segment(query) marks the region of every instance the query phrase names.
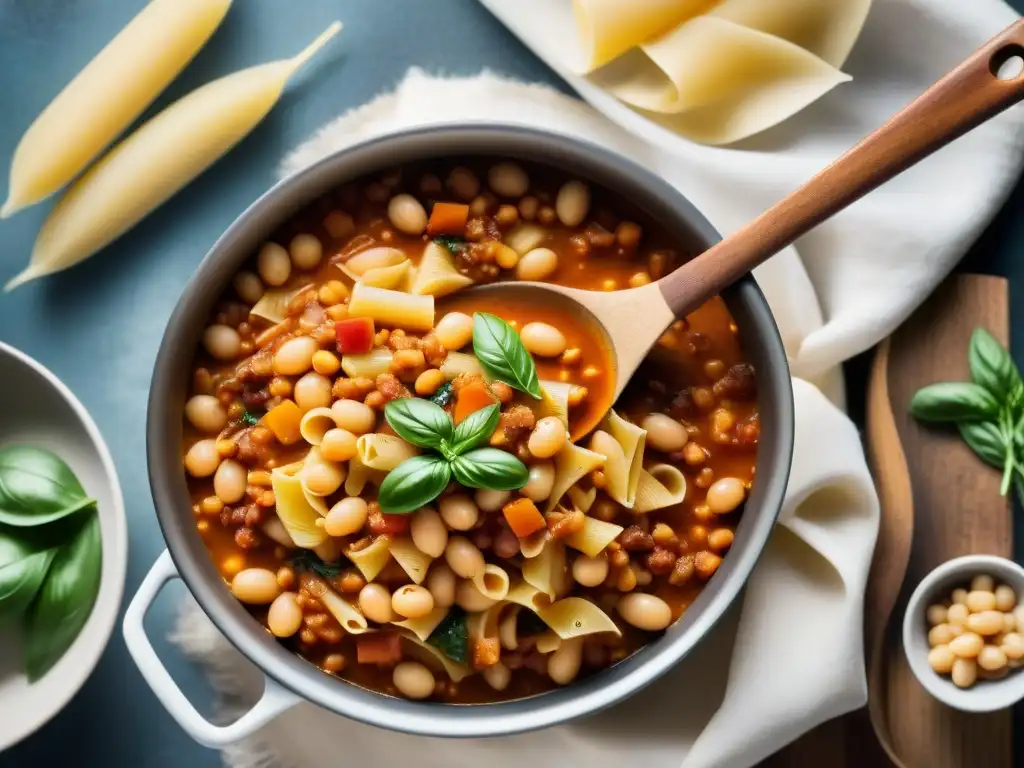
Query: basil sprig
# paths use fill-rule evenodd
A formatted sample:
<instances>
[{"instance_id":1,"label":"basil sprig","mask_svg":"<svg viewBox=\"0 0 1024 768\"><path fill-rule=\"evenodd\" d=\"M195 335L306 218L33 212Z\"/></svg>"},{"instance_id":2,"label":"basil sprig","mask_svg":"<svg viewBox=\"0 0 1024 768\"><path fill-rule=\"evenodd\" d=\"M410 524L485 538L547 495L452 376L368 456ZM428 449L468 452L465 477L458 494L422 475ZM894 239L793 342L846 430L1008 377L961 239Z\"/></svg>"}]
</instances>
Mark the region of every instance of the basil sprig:
<instances>
[{"instance_id":1,"label":"basil sprig","mask_svg":"<svg viewBox=\"0 0 1024 768\"><path fill-rule=\"evenodd\" d=\"M380 487L378 499L382 511L389 514L407 514L430 502L443 492L453 477L463 486L493 490L512 490L524 486L528 479L528 471L525 465L512 455L494 448L477 448L489 439L500 419L500 408L497 404L475 411L455 427L448 413L430 401L414 398L402 398L391 401L385 408L385 417L392 429L407 442L437 452L407 459L387 474Z\"/></svg>"},{"instance_id":2,"label":"basil sprig","mask_svg":"<svg viewBox=\"0 0 1024 768\"><path fill-rule=\"evenodd\" d=\"M1005 495L1013 484L1020 500L1024 504L1024 385L1020 372L1005 348L985 329L977 328L972 335L968 356L971 382L946 382L933 384L920 389L911 400L909 408L912 415L922 421L954 423L966 444L985 462L1002 470L1001 494Z\"/></svg>"},{"instance_id":3,"label":"basil sprig","mask_svg":"<svg viewBox=\"0 0 1024 768\"><path fill-rule=\"evenodd\" d=\"M492 378L503 382L537 399L541 399L541 392L535 362L523 343L518 333L506 322L492 313L474 313L473 342L474 353L483 368Z\"/></svg>"}]
</instances>

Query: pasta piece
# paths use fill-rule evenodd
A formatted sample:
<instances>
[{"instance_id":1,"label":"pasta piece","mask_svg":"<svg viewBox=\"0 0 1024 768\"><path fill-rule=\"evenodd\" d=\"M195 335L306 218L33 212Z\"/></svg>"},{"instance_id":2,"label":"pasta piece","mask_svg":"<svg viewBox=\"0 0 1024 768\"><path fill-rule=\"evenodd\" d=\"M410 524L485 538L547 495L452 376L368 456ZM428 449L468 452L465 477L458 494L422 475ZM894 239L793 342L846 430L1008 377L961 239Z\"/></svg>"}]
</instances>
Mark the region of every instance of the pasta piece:
<instances>
[{"instance_id":1,"label":"pasta piece","mask_svg":"<svg viewBox=\"0 0 1024 768\"><path fill-rule=\"evenodd\" d=\"M506 571L497 565L491 564L486 564L484 570L478 573L473 577L472 582L479 592L492 600L501 601L505 599L509 590L510 579Z\"/></svg>"},{"instance_id":2,"label":"pasta piece","mask_svg":"<svg viewBox=\"0 0 1024 768\"><path fill-rule=\"evenodd\" d=\"M294 474L286 470L297 471L297 465L290 465L286 468L277 468L272 471L271 478L278 517L297 547L308 549L313 549L323 543L328 537L326 530L316 524L321 518L320 514L309 504L303 491L300 479Z\"/></svg>"},{"instance_id":3,"label":"pasta piece","mask_svg":"<svg viewBox=\"0 0 1024 768\"><path fill-rule=\"evenodd\" d=\"M78 74L50 103L31 125L18 144L11 162L8 199L0 210L0 218L4 218L51 195L73 179L106 147L119 136L174 79L203 46L220 24L231 6L231 0L153 0L128 23Z\"/></svg>"},{"instance_id":4,"label":"pasta piece","mask_svg":"<svg viewBox=\"0 0 1024 768\"><path fill-rule=\"evenodd\" d=\"M389 247L373 247L356 254L343 263L337 264L338 268L354 282L358 282L363 275L373 270L395 266L408 261L404 252L398 249Z\"/></svg>"},{"instance_id":5,"label":"pasta piece","mask_svg":"<svg viewBox=\"0 0 1024 768\"><path fill-rule=\"evenodd\" d=\"M582 552L590 557L595 557L606 549L609 544L625 529L621 526L589 517L585 517L583 529L566 538L567 545Z\"/></svg>"},{"instance_id":6,"label":"pasta piece","mask_svg":"<svg viewBox=\"0 0 1024 768\"><path fill-rule=\"evenodd\" d=\"M682 503L686 494L686 478L679 469L671 465L665 464L657 464L646 470L641 472L635 503L633 509L634 513L644 513Z\"/></svg>"},{"instance_id":7,"label":"pasta piece","mask_svg":"<svg viewBox=\"0 0 1024 768\"><path fill-rule=\"evenodd\" d=\"M502 647L508 650L516 650L518 646L518 616L523 607L517 604L511 604L505 603L503 607L505 608L498 625L498 636Z\"/></svg>"},{"instance_id":8,"label":"pasta piece","mask_svg":"<svg viewBox=\"0 0 1024 768\"><path fill-rule=\"evenodd\" d=\"M389 548L391 555L415 584L422 584L432 561L430 556L417 549L409 537L397 537L392 540Z\"/></svg>"},{"instance_id":9,"label":"pasta piece","mask_svg":"<svg viewBox=\"0 0 1024 768\"><path fill-rule=\"evenodd\" d=\"M448 249L434 242L429 242L426 246L414 280L411 286L410 293L417 295L427 295L435 297L443 297L473 284L473 280L456 269L451 255ZM433 327L432 315L429 327Z\"/></svg>"},{"instance_id":10,"label":"pasta piece","mask_svg":"<svg viewBox=\"0 0 1024 768\"><path fill-rule=\"evenodd\" d=\"M550 416L556 416L568 429L569 423L569 393L573 387L572 383L544 380L540 380L541 400L523 397L523 402L533 410L538 420Z\"/></svg>"},{"instance_id":11,"label":"pasta piece","mask_svg":"<svg viewBox=\"0 0 1024 768\"><path fill-rule=\"evenodd\" d=\"M596 499L597 491L596 487L592 487L585 492L577 486L571 486L568 491L567 494L575 508L587 514Z\"/></svg>"},{"instance_id":12,"label":"pasta piece","mask_svg":"<svg viewBox=\"0 0 1024 768\"><path fill-rule=\"evenodd\" d=\"M548 230L535 224L521 222L505 236L505 243L521 256L539 246L546 240L549 234Z\"/></svg>"},{"instance_id":13,"label":"pasta piece","mask_svg":"<svg viewBox=\"0 0 1024 768\"><path fill-rule=\"evenodd\" d=\"M537 612L543 608L549 607L553 602L552 598L536 587L522 579L510 588L505 599L506 601L526 608L532 611Z\"/></svg>"},{"instance_id":14,"label":"pasta piece","mask_svg":"<svg viewBox=\"0 0 1024 768\"><path fill-rule=\"evenodd\" d=\"M551 606L537 611L538 615L562 640L604 632L611 632L621 637L621 632L612 620L596 605L587 599L575 597L569 597L558 601Z\"/></svg>"},{"instance_id":15,"label":"pasta piece","mask_svg":"<svg viewBox=\"0 0 1024 768\"><path fill-rule=\"evenodd\" d=\"M345 555L359 570L368 583L373 581L380 573L391 559L390 546L390 537L383 535L378 537L369 546L357 551L347 550Z\"/></svg>"},{"instance_id":16,"label":"pasta piece","mask_svg":"<svg viewBox=\"0 0 1024 768\"><path fill-rule=\"evenodd\" d=\"M329 496L337 487L325 493L310 488L307 482L308 472L319 464L325 465L340 475L339 486L347 478L347 466L343 464L337 464L324 459L318 446L312 446L302 463L302 468L298 474L303 492L307 497Z\"/></svg>"},{"instance_id":17,"label":"pasta piece","mask_svg":"<svg viewBox=\"0 0 1024 768\"><path fill-rule=\"evenodd\" d=\"M536 532L527 537L519 539L520 543L520 549L523 556L528 559L535 558L543 551L550 539L550 533L545 529Z\"/></svg>"},{"instance_id":18,"label":"pasta piece","mask_svg":"<svg viewBox=\"0 0 1024 768\"><path fill-rule=\"evenodd\" d=\"M401 290L400 286L404 285L411 262L407 260L393 266L377 268L369 270L359 278L359 282L364 285L386 289Z\"/></svg>"},{"instance_id":19,"label":"pasta piece","mask_svg":"<svg viewBox=\"0 0 1024 768\"><path fill-rule=\"evenodd\" d=\"M430 331L434 325L434 297L430 295L418 295L368 286L357 282L353 288L349 304L349 316L354 317L371 317L375 322L392 327L399 327L409 331Z\"/></svg>"},{"instance_id":20,"label":"pasta piece","mask_svg":"<svg viewBox=\"0 0 1024 768\"><path fill-rule=\"evenodd\" d=\"M386 471L391 471L404 461L419 454L417 448L404 440L396 436L376 433L371 433L360 436L356 443L357 456L362 464L370 469Z\"/></svg>"},{"instance_id":21,"label":"pasta piece","mask_svg":"<svg viewBox=\"0 0 1024 768\"><path fill-rule=\"evenodd\" d=\"M456 352L449 352L441 366L440 369L446 380L450 381L462 374L477 374L483 376L484 372L482 367L475 355L466 353Z\"/></svg>"},{"instance_id":22,"label":"pasta piece","mask_svg":"<svg viewBox=\"0 0 1024 768\"><path fill-rule=\"evenodd\" d=\"M562 638L551 629L535 637L535 647L538 652L542 654L548 654L553 652L559 648L562 642Z\"/></svg>"},{"instance_id":23,"label":"pasta piece","mask_svg":"<svg viewBox=\"0 0 1024 768\"><path fill-rule=\"evenodd\" d=\"M524 581L554 600L568 591L571 585L568 572L565 546L560 540L552 540L537 557L525 561L522 566L522 574Z\"/></svg>"},{"instance_id":24,"label":"pasta piece","mask_svg":"<svg viewBox=\"0 0 1024 768\"><path fill-rule=\"evenodd\" d=\"M438 649L420 640L415 634L403 629L398 632L405 641L404 648L407 653L435 670L443 670L453 682L459 682L474 673L472 669L466 665L453 661Z\"/></svg>"},{"instance_id":25,"label":"pasta piece","mask_svg":"<svg viewBox=\"0 0 1024 768\"><path fill-rule=\"evenodd\" d=\"M374 379L379 375L390 371L394 352L386 348L375 348L371 352L363 354L349 354L343 355L341 365L343 372L348 376L352 378L364 377Z\"/></svg>"},{"instance_id":26,"label":"pasta piece","mask_svg":"<svg viewBox=\"0 0 1024 768\"><path fill-rule=\"evenodd\" d=\"M250 309L250 316L262 318L274 324L280 323L288 318L288 307L294 298L311 287L310 285L305 285L298 288L287 290L278 289L267 290L256 304Z\"/></svg>"},{"instance_id":27,"label":"pasta piece","mask_svg":"<svg viewBox=\"0 0 1024 768\"><path fill-rule=\"evenodd\" d=\"M500 615L504 606L501 602L482 611L469 614L467 621L467 632L470 642L470 648L477 644L484 643L500 649L499 626Z\"/></svg>"},{"instance_id":28,"label":"pasta piece","mask_svg":"<svg viewBox=\"0 0 1024 768\"><path fill-rule=\"evenodd\" d=\"M714 4L715 0L633 0L626 2L619 0L572 0L583 52L583 60L578 67L585 71L596 69L630 49L696 15L705 11Z\"/></svg>"},{"instance_id":29,"label":"pasta piece","mask_svg":"<svg viewBox=\"0 0 1024 768\"><path fill-rule=\"evenodd\" d=\"M447 614L449 610L449 608L435 607L431 612L418 618L392 622L393 625L402 628L416 636L418 640L425 642Z\"/></svg>"},{"instance_id":30,"label":"pasta piece","mask_svg":"<svg viewBox=\"0 0 1024 768\"><path fill-rule=\"evenodd\" d=\"M314 42L294 58L244 69L206 84L184 96L138 128L77 179L53 209L39 231L28 267L6 285L8 291L30 280L59 271L81 262L115 240L209 167L250 132L274 106L289 78L342 28L337 21ZM116 89L116 79L102 87Z\"/></svg>"},{"instance_id":31,"label":"pasta piece","mask_svg":"<svg viewBox=\"0 0 1024 768\"><path fill-rule=\"evenodd\" d=\"M596 430L591 437L590 449L604 458L604 472L607 484L605 490L608 495L623 506L631 507L631 501L628 497L629 473L629 467L621 445L604 430Z\"/></svg>"},{"instance_id":32,"label":"pasta piece","mask_svg":"<svg viewBox=\"0 0 1024 768\"><path fill-rule=\"evenodd\" d=\"M642 469L647 431L624 419L612 409L605 421L605 428L608 432L621 446L628 469L626 483L625 497L627 501L626 506L631 507L635 498L636 491L639 474Z\"/></svg>"},{"instance_id":33,"label":"pasta piece","mask_svg":"<svg viewBox=\"0 0 1024 768\"><path fill-rule=\"evenodd\" d=\"M555 478L545 512L552 511L570 487L574 485L584 476L605 464L605 457L599 453L585 449L574 444L568 443L554 456L555 470Z\"/></svg>"},{"instance_id":34,"label":"pasta piece","mask_svg":"<svg viewBox=\"0 0 1024 768\"><path fill-rule=\"evenodd\" d=\"M326 517L329 511L329 509L325 501L324 497L318 496L308 491L304 485L303 487L303 494L308 504L322 517Z\"/></svg>"},{"instance_id":35,"label":"pasta piece","mask_svg":"<svg viewBox=\"0 0 1024 768\"><path fill-rule=\"evenodd\" d=\"M303 578L303 586L317 599L324 605L348 634L357 635L372 631L369 627L367 620L358 609L338 594L320 577L312 574L305 574Z\"/></svg>"},{"instance_id":36,"label":"pasta piece","mask_svg":"<svg viewBox=\"0 0 1024 768\"><path fill-rule=\"evenodd\" d=\"M325 407L319 407L306 412L302 417L300 424L300 433L306 442L314 446L319 446L326 432L337 427L331 410Z\"/></svg>"},{"instance_id":37,"label":"pasta piece","mask_svg":"<svg viewBox=\"0 0 1024 768\"><path fill-rule=\"evenodd\" d=\"M371 469L362 464L357 454L349 462L348 476L345 481L344 489L347 496L358 496L362 494L368 481L379 486L387 472Z\"/></svg>"}]
</instances>

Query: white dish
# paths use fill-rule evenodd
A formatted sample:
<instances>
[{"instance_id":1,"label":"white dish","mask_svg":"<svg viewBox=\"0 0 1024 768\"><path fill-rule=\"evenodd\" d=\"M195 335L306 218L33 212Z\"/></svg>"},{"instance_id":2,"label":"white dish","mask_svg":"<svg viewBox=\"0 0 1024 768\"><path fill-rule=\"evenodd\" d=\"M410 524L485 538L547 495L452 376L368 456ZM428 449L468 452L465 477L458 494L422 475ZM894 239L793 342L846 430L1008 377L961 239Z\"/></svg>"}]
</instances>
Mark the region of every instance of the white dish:
<instances>
[{"instance_id":1,"label":"white dish","mask_svg":"<svg viewBox=\"0 0 1024 768\"><path fill-rule=\"evenodd\" d=\"M127 563L127 530L124 503L112 458L99 430L80 402L54 374L21 352L0 341L0 376L4 397L0 399L0 446L12 443L31 443L52 450L68 463L89 495L96 499L100 519L103 556L100 591L88 621L67 652L42 679L30 684L24 673L19 630L15 629L0 631L0 745L1 752L43 726L66 705L93 671L112 633L122 599Z\"/></svg>"},{"instance_id":2,"label":"white dish","mask_svg":"<svg viewBox=\"0 0 1024 768\"><path fill-rule=\"evenodd\" d=\"M909 599L903 623L903 644L911 670L929 693L940 701L956 709L967 712L989 712L1007 708L1024 698L1024 668L1013 670L1001 680L980 680L971 687L962 689L953 684L949 676L942 676L933 671L928 662L929 645L927 635L929 627L926 616L928 606L949 598L953 589L967 586L975 575L990 575L998 583L1005 583L1012 587L1020 599L1024 598L1024 568L1012 561L992 555L969 555L948 561L935 569L922 580Z\"/></svg>"}]
</instances>

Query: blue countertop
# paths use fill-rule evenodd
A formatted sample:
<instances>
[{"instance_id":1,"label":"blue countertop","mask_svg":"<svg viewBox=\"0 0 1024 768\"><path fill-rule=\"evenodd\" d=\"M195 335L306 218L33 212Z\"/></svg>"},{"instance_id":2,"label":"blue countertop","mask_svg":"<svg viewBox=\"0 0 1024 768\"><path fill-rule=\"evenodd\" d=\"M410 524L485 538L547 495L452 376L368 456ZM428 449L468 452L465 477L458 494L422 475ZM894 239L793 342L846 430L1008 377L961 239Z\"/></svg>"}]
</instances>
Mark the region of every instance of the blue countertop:
<instances>
[{"instance_id":1,"label":"blue countertop","mask_svg":"<svg viewBox=\"0 0 1024 768\"><path fill-rule=\"evenodd\" d=\"M69 385L95 417L113 452L126 498L130 537L126 596L131 596L164 546L155 518L145 472L144 430L147 392L155 354L165 323L187 279L215 239L250 202L271 184L280 158L327 120L393 86L411 65L446 73L474 73L485 67L516 78L565 86L474 0L240 0L202 53L156 104L157 109L202 83L245 66L295 54L337 17L346 24L344 31L299 79L261 126L226 158L103 253L70 271L0 296L0 338L39 359ZM221 764L218 754L192 743L157 701L128 656L118 628L97 670L66 710L36 734L0 756L0 767L62 765L72 753L74 765L212 768ZM0 163L3 168L28 124L76 72L144 5L144 0L1 0L0 5ZM1024 276L1024 267L1014 263L1024 232L1017 218L1024 193L1020 188L968 262L977 271ZM0 224L0 285L21 270L49 204L42 204ZM209 713L212 695L200 672L164 641L156 648L191 699ZM159 640L171 628L181 588L166 590L150 617L150 635Z\"/></svg>"}]
</instances>

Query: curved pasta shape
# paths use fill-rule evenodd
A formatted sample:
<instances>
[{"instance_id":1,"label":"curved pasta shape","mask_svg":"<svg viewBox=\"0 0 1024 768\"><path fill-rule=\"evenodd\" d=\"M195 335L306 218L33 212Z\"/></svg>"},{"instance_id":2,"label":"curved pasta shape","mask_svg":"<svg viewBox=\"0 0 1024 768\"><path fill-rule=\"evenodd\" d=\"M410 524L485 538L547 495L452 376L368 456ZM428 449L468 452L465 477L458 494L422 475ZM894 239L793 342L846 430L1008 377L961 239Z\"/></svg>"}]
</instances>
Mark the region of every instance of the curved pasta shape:
<instances>
[{"instance_id":1,"label":"curved pasta shape","mask_svg":"<svg viewBox=\"0 0 1024 768\"><path fill-rule=\"evenodd\" d=\"M447 356L440 367L442 373L447 381L451 381L461 374L475 374L484 375L483 369L477 358L472 354L457 352L449 352Z\"/></svg>"},{"instance_id":2,"label":"curved pasta shape","mask_svg":"<svg viewBox=\"0 0 1024 768\"><path fill-rule=\"evenodd\" d=\"M391 555L415 584L422 584L426 576L433 558L416 548L410 537L396 537L391 540L389 550Z\"/></svg>"},{"instance_id":3,"label":"curved pasta shape","mask_svg":"<svg viewBox=\"0 0 1024 768\"><path fill-rule=\"evenodd\" d=\"M346 496L360 496L367 483L371 482L378 487L387 473L366 467L359 459L357 455L348 462L348 475L345 481L344 488Z\"/></svg>"},{"instance_id":4,"label":"curved pasta shape","mask_svg":"<svg viewBox=\"0 0 1024 768\"><path fill-rule=\"evenodd\" d=\"M285 468L276 468L270 473L278 517L297 547L308 549L313 549L323 543L328 537L325 529L316 524L321 520L321 515L309 504L303 491L301 481L296 475L288 473ZM295 469L295 465L290 465L287 469Z\"/></svg>"},{"instance_id":5,"label":"curved pasta shape","mask_svg":"<svg viewBox=\"0 0 1024 768\"><path fill-rule=\"evenodd\" d=\"M413 619L408 619L392 622L394 626L402 628L416 636L418 640L425 642L447 614L449 610L449 608L435 607L432 611L424 616Z\"/></svg>"},{"instance_id":6,"label":"curved pasta shape","mask_svg":"<svg viewBox=\"0 0 1024 768\"><path fill-rule=\"evenodd\" d=\"M390 546L390 537L383 535L378 537L369 546L357 551L347 550L344 555L356 566L367 582L373 581L380 573L391 559Z\"/></svg>"},{"instance_id":7,"label":"curved pasta shape","mask_svg":"<svg viewBox=\"0 0 1024 768\"><path fill-rule=\"evenodd\" d=\"M262 318L274 324L282 323L289 316L288 308L293 299L301 293L311 287L312 283L293 289L283 289L267 290L259 300L250 310L250 316Z\"/></svg>"},{"instance_id":8,"label":"curved pasta shape","mask_svg":"<svg viewBox=\"0 0 1024 768\"><path fill-rule=\"evenodd\" d=\"M555 476L551 492L545 511L549 512L553 510L567 490L585 475L605 464L605 457L599 453L585 449L570 442L554 456Z\"/></svg>"},{"instance_id":9,"label":"curved pasta shape","mask_svg":"<svg viewBox=\"0 0 1024 768\"><path fill-rule=\"evenodd\" d=\"M632 505L628 497L629 473L629 466L621 445L608 433L602 430L596 430L591 437L590 449L604 459L604 472L606 479L606 493L617 502L628 507Z\"/></svg>"},{"instance_id":10,"label":"curved pasta shape","mask_svg":"<svg viewBox=\"0 0 1024 768\"><path fill-rule=\"evenodd\" d=\"M645 513L682 503L685 498L687 488L685 477L679 469L671 465L665 464L653 465L649 470L641 471L633 513Z\"/></svg>"},{"instance_id":11,"label":"curved pasta shape","mask_svg":"<svg viewBox=\"0 0 1024 768\"><path fill-rule=\"evenodd\" d=\"M494 564L486 564L484 570L476 574L471 581L480 593L493 600L503 601L509 592L510 580L506 570Z\"/></svg>"},{"instance_id":12,"label":"curved pasta shape","mask_svg":"<svg viewBox=\"0 0 1024 768\"><path fill-rule=\"evenodd\" d=\"M550 539L550 535L547 529L545 528L519 540L520 544L520 550L524 558L530 559L538 556L544 549Z\"/></svg>"},{"instance_id":13,"label":"curved pasta shape","mask_svg":"<svg viewBox=\"0 0 1024 768\"><path fill-rule=\"evenodd\" d=\"M450 659L439 650L421 640L414 634L406 630L399 630L400 636L407 642L403 644L407 653L435 670L443 670L453 682L458 682L473 674L473 670L466 665L458 663Z\"/></svg>"},{"instance_id":14,"label":"curved pasta shape","mask_svg":"<svg viewBox=\"0 0 1024 768\"><path fill-rule=\"evenodd\" d=\"M567 495L575 508L587 514L596 500L597 490L594 486L585 491L576 486L572 486L567 490Z\"/></svg>"},{"instance_id":15,"label":"curved pasta shape","mask_svg":"<svg viewBox=\"0 0 1024 768\"><path fill-rule=\"evenodd\" d=\"M385 471L391 471L404 461L419 454L415 446L396 436L377 433L371 433L360 436L357 440L356 445L357 455L361 463L369 469Z\"/></svg>"},{"instance_id":16,"label":"curved pasta shape","mask_svg":"<svg viewBox=\"0 0 1024 768\"><path fill-rule=\"evenodd\" d=\"M329 509L323 497L310 493L304 485L302 488L304 496L308 504L323 518L327 516Z\"/></svg>"},{"instance_id":17,"label":"curved pasta shape","mask_svg":"<svg viewBox=\"0 0 1024 768\"><path fill-rule=\"evenodd\" d=\"M583 51L582 70L588 71L599 67L650 38L671 28L714 5L715 0L633 0L627 3L620 0L572 0Z\"/></svg>"},{"instance_id":18,"label":"curved pasta shape","mask_svg":"<svg viewBox=\"0 0 1024 768\"><path fill-rule=\"evenodd\" d=\"M412 332L432 330L434 323L434 298L433 294L419 295L370 286L358 281L353 288L349 304L349 313L351 317L368 317L381 324L390 327L399 327ZM418 281L423 271L422 266L416 275Z\"/></svg>"},{"instance_id":19,"label":"curved pasta shape","mask_svg":"<svg viewBox=\"0 0 1024 768\"><path fill-rule=\"evenodd\" d=\"M595 557L606 549L609 544L625 529L621 526L599 520L595 518L587 517L581 530L566 538L567 545L582 552L588 556Z\"/></svg>"},{"instance_id":20,"label":"curved pasta shape","mask_svg":"<svg viewBox=\"0 0 1024 768\"><path fill-rule=\"evenodd\" d=\"M499 628L499 622L504 605L503 603L498 603L482 611L469 614L467 621L467 629L469 638L472 646L478 643L485 643L500 647Z\"/></svg>"},{"instance_id":21,"label":"curved pasta shape","mask_svg":"<svg viewBox=\"0 0 1024 768\"><path fill-rule=\"evenodd\" d=\"M318 464L321 464L332 468L341 475L341 482L344 482L347 477L348 470L346 465L328 461L324 459L318 446L312 446L306 456L302 463L302 468L298 473L298 477L300 481L303 492L307 498L330 495L319 493L309 488L306 479L306 471Z\"/></svg>"},{"instance_id":22,"label":"curved pasta shape","mask_svg":"<svg viewBox=\"0 0 1024 768\"><path fill-rule=\"evenodd\" d=\"M551 606L553 601L546 593L522 579L511 587L505 599L506 601L526 608L535 612Z\"/></svg>"},{"instance_id":23,"label":"curved pasta shape","mask_svg":"<svg viewBox=\"0 0 1024 768\"><path fill-rule=\"evenodd\" d=\"M518 647L518 632L517 625L519 612L522 610L522 605L505 603L504 606L505 610L502 615L498 625L498 636L502 647L507 650L516 650Z\"/></svg>"},{"instance_id":24,"label":"curved pasta shape","mask_svg":"<svg viewBox=\"0 0 1024 768\"><path fill-rule=\"evenodd\" d=\"M304 440L311 445L319 446L325 433L336 426L331 408L319 407L310 410L303 414L300 423L300 433Z\"/></svg>"},{"instance_id":25,"label":"curved pasta shape","mask_svg":"<svg viewBox=\"0 0 1024 768\"><path fill-rule=\"evenodd\" d=\"M535 638L535 647L538 652L542 654L548 654L553 652L559 648L562 642L562 638L557 633L552 630L548 630Z\"/></svg>"},{"instance_id":26,"label":"curved pasta shape","mask_svg":"<svg viewBox=\"0 0 1024 768\"><path fill-rule=\"evenodd\" d=\"M621 637L621 631L607 614L589 600L576 597L569 597L558 601L551 606L537 611L538 615L562 640L604 632L612 632Z\"/></svg>"},{"instance_id":27,"label":"curved pasta shape","mask_svg":"<svg viewBox=\"0 0 1024 768\"><path fill-rule=\"evenodd\" d=\"M395 290L400 290L406 279L411 262L407 260L392 266L370 269L359 278L358 283L374 287Z\"/></svg>"},{"instance_id":28,"label":"curved pasta shape","mask_svg":"<svg viewBox=\"0 0 1024 768\"><path fill-rule=\"evenodd\" d=\"M374 379L379 375L390 371L393 353L390 349L377 347L369 353L361 354L347 354L342 357L341 366L345 374L352 378L364 377Z\"/></svg>"},{"instance_id":29,"label":"curved pasta shape","mask_svg":"<svg viewBox=\"0 0 1024 768\"><path fill-rule=\"evenodd\" d=\"M322 603L348 634L357 635L371 631L367 620L358 609L339 595L320 577L312 575L306 575L303 580L303 584L312 595Z\"/></svg>"},{"instance_id":30,"label":"curved pasta shape","mask_svg":"<svg viewBox=\"0 0 1024 768\"><path fill-rule=\"evenodd\" d=\"M568 429L569 423L569 407L568 403L569 393L573 385L567 382L541 380L539 383L541 391L541 399L524 398L525 402L534 412L538 419L552 416L557 417Z\"/></svg>"},{"instance_id":31,"label":"curved pasta shape","mask_svg":"<svg viewBox=\"0 0 1024 768\"><path fill-rule=\"evenodd\" d=\"M605 428L608 432L621 446L627 467L627 472L625 496L628 502L627 506L632 506L635 497L639 474L642 469L647 431L624 419L612 409L606 419Z\"/></svg>"},{"instance_id":32,"label":"curved pasta shape","mask_svg":"<svg viewBox=\"0 0 1024 768\"><path fill-rule=\"evenodd\" d=\"M374 247L357 253L342 264L337 264L338 268L354 282L358 282L363 275L375 269L391 267L408 260L404 252L398 249L389 247Z\"/></svg>"},{"instance_id":33,"label":"curved pasta shape","mask_svg":"<svg viewBox=\"0 0 1024 768\"><path fill-rule=\"evenodd\" d=\"M473 280L456 269L453 258L447 248L434 242L429 242L425 248L415 277L410 288L410 293L416 295L427 295L435 297L443 297L473 284Z\"/></svg>"},{"instance_id":34,"label":"curved pasta shape","mask_svg":"<svg viewBox=\"0 0 1024 768\"><path fill-rule=\"evenodd\" d=\"M568 572L565 546L560 540L552 540L537 557L524 561L522 568L523 580L553 600L568 591L571 585Z\"/></svg>"}]
</instances>

